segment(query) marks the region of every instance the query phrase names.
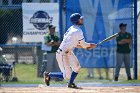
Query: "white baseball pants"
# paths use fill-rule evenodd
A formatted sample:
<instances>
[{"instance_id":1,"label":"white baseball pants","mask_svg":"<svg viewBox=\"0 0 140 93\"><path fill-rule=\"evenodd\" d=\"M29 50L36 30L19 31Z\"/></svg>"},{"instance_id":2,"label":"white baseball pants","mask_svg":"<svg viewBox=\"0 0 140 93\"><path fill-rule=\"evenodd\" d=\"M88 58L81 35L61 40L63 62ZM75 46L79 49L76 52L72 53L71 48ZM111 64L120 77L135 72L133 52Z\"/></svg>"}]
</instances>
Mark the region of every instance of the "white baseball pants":
<instances>
[{"instance_id":1,"label":"white baseball pants","mask_svg":"<svg viewBox=\"0 0 140 93\"><path fill-rule=\"evenodd\" d=\"M69 79L71 75L72 71L79 73L77 72L79 72L81 67L77 58L74 54L73 51L68 51L70 52L66 53L62 51L58 50L56 54L56 58L60 69L63 74L64 79Z\"/></svg>"}]
</instances>

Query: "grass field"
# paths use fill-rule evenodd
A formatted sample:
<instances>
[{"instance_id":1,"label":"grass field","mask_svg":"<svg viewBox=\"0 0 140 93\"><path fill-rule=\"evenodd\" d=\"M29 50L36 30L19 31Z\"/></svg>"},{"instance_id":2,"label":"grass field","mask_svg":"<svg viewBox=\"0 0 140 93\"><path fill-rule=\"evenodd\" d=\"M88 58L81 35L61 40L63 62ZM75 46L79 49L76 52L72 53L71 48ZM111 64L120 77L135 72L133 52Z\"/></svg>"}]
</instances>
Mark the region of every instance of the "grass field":
<instances>
[{"instance_id":1,"label":"grass field","mask_svg":"<svg viewBox=\"0 0 140 93\"><path fill-rule=\"evenodd\" d=\"M43 78L38 78L37 75L37 68L36 64L16 64L16 76L17 76L19 81L17 82L2 82L0 83L7 84L18 84L16 83L21 84L43 84L44 82L43 83ZM113 82L112 77L112 72L110 75L110 79L108 80L104 80L106 79L100 80L98 79L98 75L96 71L94 71L95 78L94 79L92 78L86 78L87 74L87 69L84 68L83 67L78 75L77 79L76 77L76 82L88 82L92 83L90 82L96 83L100 83L98 82L107 84L118 83L140 83L140 80L136 80L128 81L123 78L121 79L117 82ZM105 72L102 68L101 73L102 71L102 75L105 79ZM51 83L61 83L59 84L63 83L66 83L66 81L60 82L54 82L54 81Z\"/></svg>"},{"instance_id":2,"label":"grass field","mask_svg":"<svg viewBox=\"0 0 140 93\"><path fill-rule=\"evenodd\" d=\"M112 79L112 71L110 71L110 80L104 80L106 79L100 80L98 80L98 75L95 69L94 73L95 77L96 78L86 78L87 74L87 69L83 68L81 70L76 79L76 83L80 84L81 83L82 85L81 85L83 89L77 89L79 90L67 88L66 85L66 81L60 82L51 82L52 86L46 86L43 81L43 78L37 78L36 76L37 71L36 70L36 65L30 64L16 64L16 73L19 80L18 82L0 82L1 83L4 85L10 84L10 87L0 87L0 93L56 93L54 92L61 93L140 93L140 89L139 91L140 86L135 86L130 84L132 84L140 83L140 80L135 80L129 81L125 80L124 76L121 76L121 79L117 82L113 82ZM102 85L105 84L109 85L110 84L129 84L131 85L129 86L124 86L126 85L120 86L99 86L93 85L87 86L83 85L83 84L87 84L86 83L98 84L98 83ZM39 86L33 87L34 86L26 87L22 86L22 87L19 85L18 84L24 85L25 84L36 84ZM105 78L105 73L103 69L101 70L102 74ZM60 86L60 84L64 84L65 87ZM20 87L14 86L12 85L15 84L16 84ZM56 85L58 86L55 86Z\"/></svg>"}]
</instances>

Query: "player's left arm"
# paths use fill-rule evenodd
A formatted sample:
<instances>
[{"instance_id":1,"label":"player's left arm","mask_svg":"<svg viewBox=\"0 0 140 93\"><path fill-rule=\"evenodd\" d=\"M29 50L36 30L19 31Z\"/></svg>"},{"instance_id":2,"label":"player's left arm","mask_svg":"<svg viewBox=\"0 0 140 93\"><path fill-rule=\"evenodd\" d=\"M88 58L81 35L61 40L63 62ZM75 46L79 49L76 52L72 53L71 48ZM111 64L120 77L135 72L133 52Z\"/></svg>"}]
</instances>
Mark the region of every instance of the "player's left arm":
<instances>
[{"instance_id":1,"label":"player's left arm","mask_svg":"<svg viewBox=\"0 0 140 93\"><path fill-rule=\"evenodd\" d=\"M55 43L51 42L51 39L48 34L44 37L44 44L49 46L53 46L54 44Z\"/></svg>"},{"instance_id":2,"label":"player's left arm","mask_svg":"<svg viewBox=\"0 0 140 93\"><path fill-rule=\"evenodd\" d=\"M131 39L126 39L120 40L123 42L131 44L132 43L132 39L130 38Z\"/></svg>"},{"instance_id":3,"label":"player's left arm","mask_svg":"<svg viewBox=\"0 0 140 93\"><path fill-rule=\"evenodd\" d=\"M133 40L132 42L132 37L130 33L129 36L127 39L123 39L120 41L126 42L124 43L132 44Z\"/></svg>"},{"instance_id":4,"label":"player's left arm","mask_svg":"<svg viewBox=\"0 0 140 93\"><path fill-rule=\"evenodd\" d=\"M55 38L54 45L59 46L60 45L59 38L57 35Z\"/></svg>"}]
</instances>

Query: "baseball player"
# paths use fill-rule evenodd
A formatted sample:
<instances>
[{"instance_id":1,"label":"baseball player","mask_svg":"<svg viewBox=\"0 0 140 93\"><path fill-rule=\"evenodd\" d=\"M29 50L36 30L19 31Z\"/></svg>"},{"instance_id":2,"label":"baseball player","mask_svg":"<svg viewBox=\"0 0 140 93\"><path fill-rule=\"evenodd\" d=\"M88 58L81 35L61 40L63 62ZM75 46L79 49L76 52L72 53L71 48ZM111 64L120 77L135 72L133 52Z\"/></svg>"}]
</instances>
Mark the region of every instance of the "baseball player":
<instances>
[{"instance_id":1,"label":"baseball player","mask_svg":"<svg viewBox=\"0 0 140 93\"><path fill-rule=\"evenodd\" d=\"M58 62L58 64L62 73L50 73L52 72L48 73L46 72L44 73L45 83L49 86L50 79L53 77L55 77L65 79L69 79L68 86L66 87L70 88L74 88L77 89L81 87L77 87L74 83L74 81L77 75L80 70L81 67L78 60L74 54L73 52L74 48L80 48L91 49L96 47L96 44L92 43L89 43L85 42L85 41L82 30L81 30L80 26L83 25L83 15L82 17L79 13L75 13L70 16L70 19L73 25L68 29L64 35L63 41L62 42L59 47L59 49L58 49L56 54L56 58Z\"/></svg>"}]
</instances>

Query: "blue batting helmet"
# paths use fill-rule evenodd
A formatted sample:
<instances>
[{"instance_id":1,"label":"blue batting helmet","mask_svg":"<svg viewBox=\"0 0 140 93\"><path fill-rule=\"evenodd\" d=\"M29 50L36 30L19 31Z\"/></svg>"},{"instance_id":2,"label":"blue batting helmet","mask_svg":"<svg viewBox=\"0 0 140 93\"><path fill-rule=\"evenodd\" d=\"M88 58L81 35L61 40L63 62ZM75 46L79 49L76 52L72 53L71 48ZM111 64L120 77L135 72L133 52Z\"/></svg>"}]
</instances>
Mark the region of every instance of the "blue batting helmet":
<instances>
[{"instance_id":1,"label":"blue batting helmet","mask_svg":"<svg viewBox=\"0 0 140 93\"><path fill-rule=\"evenodd\" d=\"M70 17L71 22L75 24L76 22L77 24L78 20L83 18L83 16L82 16L78 13L73 13Z\"/></svg>"}]
</instances>

